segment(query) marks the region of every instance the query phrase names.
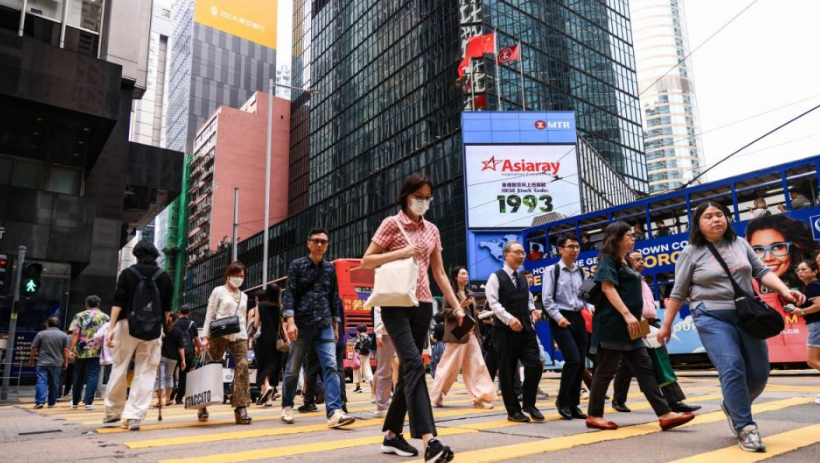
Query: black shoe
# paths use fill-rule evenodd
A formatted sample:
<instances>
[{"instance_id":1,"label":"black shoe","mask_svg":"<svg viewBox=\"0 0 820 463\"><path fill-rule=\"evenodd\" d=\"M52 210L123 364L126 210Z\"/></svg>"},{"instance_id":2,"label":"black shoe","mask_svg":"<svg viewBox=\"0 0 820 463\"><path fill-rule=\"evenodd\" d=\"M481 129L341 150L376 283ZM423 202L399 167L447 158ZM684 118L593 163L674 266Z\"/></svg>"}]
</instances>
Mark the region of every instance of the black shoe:
<instances>
[{"instance_id":1,"label":"black shoe","mask_svg":"<svg viewBox=\"0 0 820 463\"><path fill-rule=\"evenodd\" d=\"M669 405L673 412L682 413L690 413L701 409L703 407L696 405L689 405L681 401L679 401Z\"/></svg>"},{"instance_id":2,"label":"black shoe","mask_svg":"<svg viewBox=\"0 0 820 463\"><path fill-rule=\"evenodd\" d=\"M381 446L381 452L388 454L394 454L405 457L416 456L418 455L418 450L407 442L401 433L392 439L385 437Z\"/></svg>"},{"instance_id":3,"label":"black shoe","mask_svg":"<svg viewBox=\"0 0 820 463\"><path fill-rule=\"evenodd\" d=\"M584 419L584 420L588 418L588 416L582 412L582 410L577 406L573 407L570 407L571 413L572 418L579 419Z\"/></svg>"},{"instance_id":4,"label":"black shoe","mask_svg":"<svg viewBox=\"0 0 820 463\"><path fill-rule=\"evenodd\" d=\"M612 404L612 408L618 412L627 413L631 412L631 408L630 410L626 405L621 403L613 402Z\"/></svg>"},{"instance_id":5,"label":"black shoe","mask_svg":"<svg viewBox=\"0 0 820 463\"><path fill-rule=\"evenodd\" d=\"M520 411L519 411L512 414L508 414L507 420L513 422L525 423L530 421L530 418L526 415L524 414Z\"/></svg>"},{"instance_id":6,"label":"black shoe","mask_svg":"<svg viewBox=\"0 0 820 463\"><path fill-rule=\"evenodd\" d=\"M362 390L360 386L358 386L351 392L358 393L362 393Z\"/></svg>"},{"instance_id":7,"label":"black shoe","mask_svg":"<svg viewBox=\"0 0 820 463\"><path fill-rule=\"evenodd\" d=\"M572 409L568 406L566 406L560 403L561 402L556 402L556 407L558 412L562 419L569 420L573 419L572 413Z\"/></svg>"},{"instance_id":8,"label":"black shoe","mask_svg":"<svg viewBox=\"0 0 820 463\"><path fill-rule=\"evenodd\" d=\"M308 403L310 404L305 404L297 408L298 413L306 413L317 412L318 410L317 406L313 403Z\"/></svg>"},{"instance_id":9,"label":"black shoe","mask_svg":"<svg viewBox=\"0 0 820 463\"><path fill-rule=\"evenodd\" d=\"M436 439L431 439L428 444L425 454L425 463L443 463L452 461L454 457L454 453L449 447L444 445Z\"/></svg>"},{"instance_id":10,"label":"black shoe","mask_svg":"<svg viewBox=\"0 0 820 463\"><path fill-rule=\"evenodd\" d=\"M544 416L534 405L529 407L525 407L523 411L527 413L531 420L535 422L544 422L545 420Z\"/></svg>"}]
</instances>

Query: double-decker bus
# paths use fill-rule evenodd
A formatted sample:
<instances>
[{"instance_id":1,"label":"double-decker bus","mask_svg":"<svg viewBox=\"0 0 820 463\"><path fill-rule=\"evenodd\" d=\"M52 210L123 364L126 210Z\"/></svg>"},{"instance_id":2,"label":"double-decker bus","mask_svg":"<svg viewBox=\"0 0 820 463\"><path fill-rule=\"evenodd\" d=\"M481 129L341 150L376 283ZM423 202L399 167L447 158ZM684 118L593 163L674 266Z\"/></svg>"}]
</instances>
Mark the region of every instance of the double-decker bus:
<instances>
[{"instance_id":1,"label":"double-decker bus","mask_svg":"<svg viewBox=\"0 0 820 463\"><path fill-rule=\"evenodd\" d=\"M635 246L645 257L646 269L643 273L660 304L659 315L663 319L663 301L669 294L674 283L675 264L680 253L687 246L692 213L701 202L709 200L722 204L731 212L732 226L741 238L748 240L763 261L791 288L803 290L803 285L794 272L796 267L803 259L813 259L820 249L820 206L818 202L818 176L820 172L820 156L816 156L666 193L650 196L634 202L586 214L566 218L524 230L523 237L528 256L525 265L536 276L533 291L540 291L543 278L549 278L548 267L560 260L555 246L559 236L565 234L589 238L589 242L579 256L577 262L590 276L595 270L604 228L614 221L624 221L643 230L643 236L638 237ZM770 362L779 366L805 362L806 327L803 319L783 312L780 298L768 288L755 282L755 289L762 298L784 315L786 326L782 333L768 340ZM700 342L688 306L684 305L673 325L673 341L667 346L675 363L707 363L708 359Z\"/></svg>"}]
</instances>

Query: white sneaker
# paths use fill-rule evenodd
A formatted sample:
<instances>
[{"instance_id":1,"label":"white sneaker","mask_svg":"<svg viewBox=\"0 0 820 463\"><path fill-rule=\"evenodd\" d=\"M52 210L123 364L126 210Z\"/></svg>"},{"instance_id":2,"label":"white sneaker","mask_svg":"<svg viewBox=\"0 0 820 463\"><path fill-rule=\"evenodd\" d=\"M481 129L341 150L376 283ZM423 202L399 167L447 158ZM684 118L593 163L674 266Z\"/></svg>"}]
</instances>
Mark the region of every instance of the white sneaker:
<instances>
[{"instance_id":1,"label":"white sneaker","mask_svg":"<svg viewBox=\"0 0 820 463\"><path fill-rule=\"evenodd\" d=\"M333 428L338 428L355 422L355 418L351 416L344 413L341 409L337 409L331 416L327 421L328 427Z\"/></svg>"},{"instance_id":2,"label":"white sneaker","mask_svg":"<svg viewBox=\"0 0 820 463\"><path fill-rule=\"evenodd\" d=\"M85 410L94 410L95 408L93 404L87 404L89 405L85 405Z\"/></svg>"},{"instance_id":3,"label":"white sneaker","mask_svg":"<svg viewBox=\"0 0 820 463\"><path fill-rule=\"evenodd\" d=\"M292 424L294 423L293 412L293 408L291 407L285 407L282 412L281 419L281 421L287 424Z\"/></svg>"},{"instance_id":4,"label":"white sneaker","mask_svg":"<svg viewBox=\"0 0 820 463\"><path fill-rule=\"evenodd\" d=\"M129 431L136 431L140 429L141 421L143 420L131 419L129 422L128 427Z\"/></svg>"},{"instance_id":5,"label":"white sneaker","mask_svg":"<svg viewBox=\"0 0 820 463\"><path fill-rule=\"evenodd\" d=\"M820 394L819 394L815 396L815 402L816 404L820 404Z\"/></svg>"},{"instance_id":6,"label":"white sneaker","mask_svg":"<svg viewBox=\"0 0 820 463\"><path fill-rule=\"evenodd\" d=\"M73 404L73 402L70 408L73 409L78 409L78 404Z\"/></svg>"},{"instance_id":7,"label":"white sneaker","mask_svg":"<svg viewBox=\"0 0 820 463\"><path fill-rule=\"evenodd\" d=\"M128 419L122 419L121 424L121 428L124 429L128 429L130 420Z\"/></svg>"},{"instance_id":8,"label":"white sneaker","mask_svg":"<svg viewBox=\"0 0 820 463\"><path fill-rule=\"evenodd\" d=\"M32 408L37 409L41 409L45 406L42 404L37 404Z\"/></svg>"},{"instance_id":9,"label":"white sneaker","mask_svg":"<svg viewBox=\"0 0 820 463\"><path fill-rule=\"evenodd\" d=\"M374 418L385 418L387 414L387 410L376 410L372 412Z\"/></svg>"}]
</instances>

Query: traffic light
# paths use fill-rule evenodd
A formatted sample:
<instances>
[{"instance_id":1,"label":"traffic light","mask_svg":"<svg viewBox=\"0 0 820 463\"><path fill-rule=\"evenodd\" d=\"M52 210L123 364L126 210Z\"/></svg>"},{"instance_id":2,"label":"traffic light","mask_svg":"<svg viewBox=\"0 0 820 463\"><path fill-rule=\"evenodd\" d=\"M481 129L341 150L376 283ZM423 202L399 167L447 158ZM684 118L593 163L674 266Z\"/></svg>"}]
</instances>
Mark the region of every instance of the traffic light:
<instances>
[{"instance_id":1,"label":"traffic light","mask_svg":"<svg viewBox=\"0 0 820 463\"><path fill-rule=\"evenodd\" d=\"M2 253L0 256L0 294L7 294L11 293L12 281L13 255Z\"/></svg>"},{"instance_id":2,"label":"traffic light","mask_svg":"<svg viewBox=\"0 0 820 463\"><path fill-rule=\"evenodd\" d=\"M40 278L44 267L38 263L30 263L26 264L21 283L21 292L27 296L34 296L39 290L41 285Z\"/></svg>"}]
</instances>

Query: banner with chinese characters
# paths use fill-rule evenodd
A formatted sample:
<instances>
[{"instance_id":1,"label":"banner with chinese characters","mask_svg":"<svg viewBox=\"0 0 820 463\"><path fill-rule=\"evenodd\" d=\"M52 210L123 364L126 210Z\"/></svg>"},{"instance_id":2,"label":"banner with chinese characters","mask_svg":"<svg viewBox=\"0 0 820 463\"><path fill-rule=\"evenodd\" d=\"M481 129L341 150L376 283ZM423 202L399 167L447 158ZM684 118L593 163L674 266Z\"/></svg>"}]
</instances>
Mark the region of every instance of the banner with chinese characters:
<instances>
[{"instance_id":1,"label":"banner with chinese characters","mask_svg":"<svg viewBox=\"0 0 820 463\"><path fill-rule=\"evenodd\" d=\"M195 21L199 23L262 45L274 49L276 48L277 21L277 12L278 4L277 0L197 0L195 8Z\"/></svg>"}]
</instances>

